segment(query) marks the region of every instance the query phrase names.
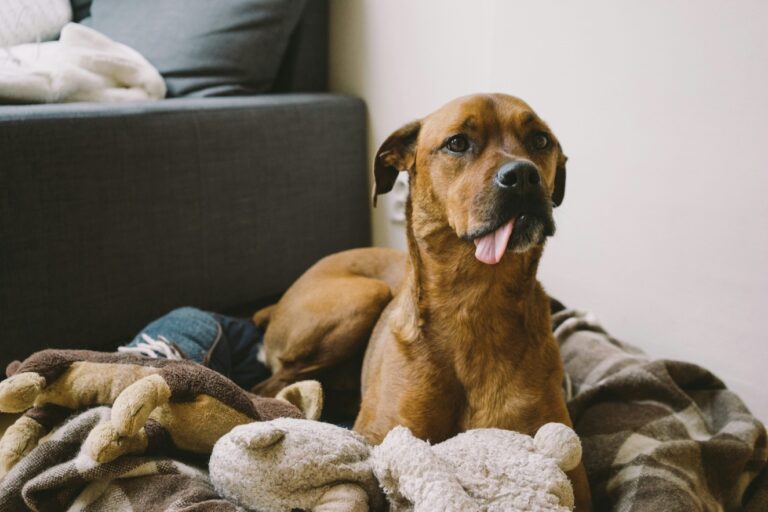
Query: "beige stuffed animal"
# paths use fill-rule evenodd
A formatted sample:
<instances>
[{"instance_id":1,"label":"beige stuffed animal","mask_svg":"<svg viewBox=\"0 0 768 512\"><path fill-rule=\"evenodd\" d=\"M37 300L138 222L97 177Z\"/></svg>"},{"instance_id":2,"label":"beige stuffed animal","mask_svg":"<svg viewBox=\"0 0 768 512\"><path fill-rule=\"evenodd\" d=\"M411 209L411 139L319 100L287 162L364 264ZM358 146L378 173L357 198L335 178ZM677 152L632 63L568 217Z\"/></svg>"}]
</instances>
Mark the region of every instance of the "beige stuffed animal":
<instances>
[{"instance_id":1,"label":"beige stuffed animal","mask_svg":"<svg viewBox=\"0 0 768 512\"><path fill-rule=\"evenodd\" d=\"M382 444L374 449L372 457L374 471L390 501L392 512L412 511L417 512L439 511L444 512L564 512L573 509L574 501L572 486L564 472L576 467L581 459L581 444L575 432L563 424L550 423L541 427L534 438L515 432L497 429L480 429L468 431L437 445L431 446L426 442L418 439L405 427L397 427L388 434Z\"/></svg>"},{"instance_id":2,"label":"beige stuffed animal","mask_svg":"<svg viewBox=\"0 0 768 512\"><path fill-rule=\"evenodd\" d=\"M330 424L300 419L281 418L266 422L257 422L236 427L218 441L214 447L209 463L210 478L219 494L251 510L278 512L289 512L298 509L314 512L363 512L382 509L384 501L369 460L371 447L362 437L352 431Z\"/></svg>"},{"instance_id":3,"label":"beige stuffed animal","mask_svg":"<svg viewBox=\"0 0 768 512\"><path fill-rule=\"evenodd\" d=\"M106 463L122 455L177 449L198 454L208 454L217 440L237 425L283 417L318 419L322 410L323 396L320 384L315 381L303 381L284 389L277 398L264 398L247 393L221 374L194 362L147 358L128 354L95 352L82 350L43 350L32 355L23 362L12 363L7 370L9 378L0 382L0 413L25 413L0 436L0 478L33 449L41 438L73 412L99 405L112 405L111 418L93 429L84 443L84 452L99 463Z\"/></svg>"}]
</instances>

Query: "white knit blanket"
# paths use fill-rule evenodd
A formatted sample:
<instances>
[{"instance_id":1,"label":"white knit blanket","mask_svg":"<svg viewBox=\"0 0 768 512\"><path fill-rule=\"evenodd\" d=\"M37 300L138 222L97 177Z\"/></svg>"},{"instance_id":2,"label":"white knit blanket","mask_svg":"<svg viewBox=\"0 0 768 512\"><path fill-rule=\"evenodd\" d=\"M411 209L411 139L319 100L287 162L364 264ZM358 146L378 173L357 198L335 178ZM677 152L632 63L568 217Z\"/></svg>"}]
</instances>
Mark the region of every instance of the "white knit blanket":
<instances>
[{"instance_id":1,"label":"white knit blanket","mask_svg":"<svg viewBox=\"0 0 768 512\"><path fill-rule=\"evenodd\" d=\"M161 75L148 61L132 48L116 42L88 27L74 23L69 23L62 29L59 41L24 44L0 50L0 100L31 103L52 103L81 101L104 102L118 102L160 99L165 98L166 88Z\"/></svg>"}]
</instances>

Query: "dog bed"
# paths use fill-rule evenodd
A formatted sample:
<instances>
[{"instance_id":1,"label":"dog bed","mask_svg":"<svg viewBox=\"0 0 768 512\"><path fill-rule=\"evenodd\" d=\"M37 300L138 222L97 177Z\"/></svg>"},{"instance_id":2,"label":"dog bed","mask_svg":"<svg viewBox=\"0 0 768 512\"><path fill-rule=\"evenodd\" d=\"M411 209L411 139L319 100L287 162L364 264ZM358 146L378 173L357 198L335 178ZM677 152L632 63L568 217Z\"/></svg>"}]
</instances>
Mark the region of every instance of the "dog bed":
<instances>
[{"instance_id":1,"label":"dog bed","mask_svg":"<svg viewBox=\"0 0 768 512\"><path fill-rule=\"evenodd\" d=\"M634 347L612 338L589 313L564 309L553 314L553 326L569 378L569 408L584 449L583 460L591 482L595 510L651 510L676 511L744 510L748 512L768 510L768 477L765 427L751 415L739 398L706 369L685 362L653 360ZM84 466L78 458L79 446L99 419L110 413L108 408L96 408L76 415L36 448L0 481L0 512L33 508L39 510L64 510L76 504L79 510L211 510L232 511L238 508L216 495L208 479L204 462L173 457L123 457L106 465ZM235 378L239 363L253 364L261 335L248 329L247 323L185 307L152 324L142 333L151 339L166 338L179 342L180 352L208 363ZM141 335L132 345L141 345ZM187 321L177 322L181 314ZM191 333L189 325L198 325Z\"/></svg>"}]
</instances>

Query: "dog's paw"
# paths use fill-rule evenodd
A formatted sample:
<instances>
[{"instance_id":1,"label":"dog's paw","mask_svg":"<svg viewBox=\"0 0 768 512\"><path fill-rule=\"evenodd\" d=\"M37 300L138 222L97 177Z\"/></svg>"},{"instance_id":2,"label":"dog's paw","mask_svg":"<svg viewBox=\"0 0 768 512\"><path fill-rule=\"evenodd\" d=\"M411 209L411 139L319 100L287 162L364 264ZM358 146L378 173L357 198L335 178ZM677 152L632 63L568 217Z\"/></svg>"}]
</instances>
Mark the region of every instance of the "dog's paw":
<instances>
[{"instance_id":1,"label":"dog's paw","mask_svg":"<svg viewBox=\"0 0 768 512\"><path fill-rule=\"evenodd\" d=\"M33 372L24 372L15 375L1 382L0 383L0 412L14 413L23 412L32 407L46 384L45 378L38 374Z\"/></svg>"},{"instance_id":2,"label":"dog's paw","mask_svg":"<svg viewBox=\"0 0 768 512\"><path fill-rule=\"evenodd\" d=\"M0 439L0 479L26 455L36 447L40 439L46 432L45 428L38 422L26 416L22 416L6 430L4 435Z\"/></svg>"},{"instance_id":3,"label":"dog's paw","mask_svg":"<svg viewBox=\"0 0 768 512\"><path fill-rule=\"evenodd\" d=\"M135 435L127 436L121 435L110 422L105 422L96 426L90 433L83 444L82 450L90 458L99 463L107 463L112 461L125 454L137 454L144 453L148 446L148 441L145 433L142 429Z\"/></svg>"}]
</instances>

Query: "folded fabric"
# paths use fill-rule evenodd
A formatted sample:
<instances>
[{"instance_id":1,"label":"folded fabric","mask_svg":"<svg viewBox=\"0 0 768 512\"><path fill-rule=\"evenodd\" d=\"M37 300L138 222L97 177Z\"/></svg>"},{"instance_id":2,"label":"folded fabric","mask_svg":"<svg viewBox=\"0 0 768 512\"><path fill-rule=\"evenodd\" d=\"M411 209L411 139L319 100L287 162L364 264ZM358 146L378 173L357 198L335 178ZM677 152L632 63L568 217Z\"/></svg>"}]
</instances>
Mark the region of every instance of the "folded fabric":
<instances>
[{"instance_id":1,"label":"folded fabric","mask_svg":"<svg viewBox=\"0 0 768 512\"><path fill-rule=\"evenodd\" d=\"M70 22L62 30L60 40L36 44L32 43L0 49L0 100L15 102L50 103L83 101L102 102L120 102L163 99L166 92L165 84L159 72L137 52L129 47L115 42L93 29Z\"/></svg>"}]
</instances>

